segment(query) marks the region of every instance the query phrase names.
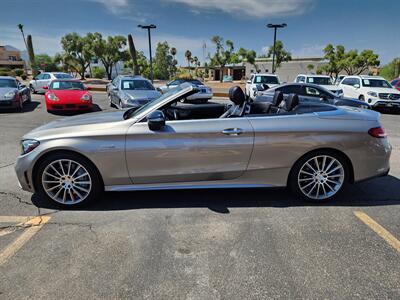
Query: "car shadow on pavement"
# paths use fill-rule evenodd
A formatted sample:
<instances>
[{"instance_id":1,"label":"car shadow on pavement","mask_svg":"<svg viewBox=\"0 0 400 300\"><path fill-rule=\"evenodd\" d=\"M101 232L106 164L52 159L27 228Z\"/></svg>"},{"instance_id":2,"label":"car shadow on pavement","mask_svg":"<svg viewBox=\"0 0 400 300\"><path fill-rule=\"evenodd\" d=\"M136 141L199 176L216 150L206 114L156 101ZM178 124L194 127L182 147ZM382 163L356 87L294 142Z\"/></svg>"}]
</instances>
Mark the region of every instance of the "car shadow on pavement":
<instances>
[{"instance_id":1,"label":"car shadow on pavement","mask_svg":"<svg viewBox=\"0 0 400 300\"><path fill-rule=\"evenodd\" d=\"M280 207L311 206L377 206L400 205L400 180L392 176L381 177L350 186L339 197L326 203L312 203L303 201L298 199L285 189L269 189L265 188L239 189L216 189L145 191L123 192L106 192L95 202L85 207L74 208L73 210L94 211L103 211L164 208L207 208L215 212L226 214L230 213L229 208L238 207ZM53 209L60 209L57 205L46 203L36 195L32 195L32 204L42 208Z\"/></svg>"},{"instance_id":2,"label":"car shadow on pavement","mask_svg":"<svg viewBox=\"0 0 400 300\"><path fill-rule=\"evenodd\" d=\"M24 103L22 111L18 111L15 109L6 108L2 108L0 111L0 114L7 113L25 113L34 111L41 103L40 101L36 101L32 100L31 102L25 103Z\"/></svg>"}]
</instances>

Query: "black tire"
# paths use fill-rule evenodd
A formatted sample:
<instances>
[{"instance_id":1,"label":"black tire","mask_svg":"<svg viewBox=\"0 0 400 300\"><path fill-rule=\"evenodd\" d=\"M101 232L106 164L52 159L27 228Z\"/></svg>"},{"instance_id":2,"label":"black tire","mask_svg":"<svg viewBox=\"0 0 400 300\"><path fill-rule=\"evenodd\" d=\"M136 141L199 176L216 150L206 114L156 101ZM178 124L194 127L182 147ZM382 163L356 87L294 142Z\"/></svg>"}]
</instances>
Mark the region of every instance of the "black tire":
<instances>
[{"instance_id":1,"label":"black tire","mask_svg":"<svg viewBox=\"0 0 400 300\"><path fill-rule=\"evenodd\" d=\"M359 98L360 101L364 101L365 103L365 97L362 95L360 95Z\"/></svg>"},{"instance_id":2,"label":"black tire","mask_svg":"<svg viewBox=\"0 0 400 300\"><path fill-rule=\"evenodd\" d=\"M34 180L35 188L40 197L50 204L58 206L63 208L80 207L85 206L99 197L104 190L104 185L102 181L101 177L96 167L87 159L80 155L73 153L67 152L63 153L59 152L57 153L51 154L41 161L40 162L34 175ZM46 167L57 160L70 160L79 164L84 167L89 174L90 175L91 185L90 191L85 198L81 201L77 203L61 203L51 198L45 190L42 181L43 172L45 171Z\"/></svg>"},{"instance_id":3,"label":"black tire","mask_svg":"<svg viewBox=\"0 0 400 300\"><path fill-rule=\"evenodd\" d=\"M324 150L319 151L314 151L305 155L296 162L293 167L289 175L288 186L293 193L298 197L303 200L315 203L324 203L332 200L342 193L349 183L350 175L350 167L348 162L346 158L342 155L334 151ZM323 199L317 199L306 195L307 189L304 193L300 187L300 180L304 180L300 172L307 162L316 157L320 157L318 161L321 161L323 156L327 156L332 158L336 160L340 163L343 168L343 180L341 185L335 193ZM318 183L318 178L313 178L317 185ZM339 176L334 174L331 176ZM314 186L311 184L310 188ZM324 190L328 190L326 187ZM331 187L333 185L330 183ZM306 183L311 182L312 180Z\"/></svg>"}]
</instances>

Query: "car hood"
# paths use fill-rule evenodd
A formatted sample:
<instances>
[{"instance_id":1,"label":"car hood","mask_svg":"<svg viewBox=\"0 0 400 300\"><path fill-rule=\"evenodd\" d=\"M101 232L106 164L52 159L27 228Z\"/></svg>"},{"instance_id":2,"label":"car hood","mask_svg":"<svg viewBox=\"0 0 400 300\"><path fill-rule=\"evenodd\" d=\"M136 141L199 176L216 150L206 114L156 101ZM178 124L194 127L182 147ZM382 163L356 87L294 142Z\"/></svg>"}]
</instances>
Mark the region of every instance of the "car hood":
<instances>
[{"instance_id":1,"label":"car hood","mask_svg":"<svg viewBox=\"0 0 400 300\"><path fill-rule=\"evenodd\" d=\"M400 93L397 89L393 88L373 88L365 87L365 89L370 89L370 91L380 93L387 93L400 94Z\"/></svg>"},{"instance_id":2,"label":"car hood","mask_svg":"<svg viewBox=\"0 0 400 300\"><path fill-rule=\"evenodd\" d=\"M83 95L88 93L88 91L86 90L50 90L48 91L54 94L59 98L62 100L62 99L79 100Z\"/></svg>"},{"instance_id":3,"label":"car hood","mask_svg":"<svg viewBox=\"0 0 400 300\"><path fill-rule=\"evenodd\" d=\"M321 86L330 91L336 91L342 89L340 88L336 85L321 85Z\"/></svg>"},{"instance_id":4,"label":"car hood","mask_svg":"<svg viewBox=\"0 0 400 300\"><path fill-rule=\"evenodd\" d=\"M8 87L4 87L0 88L0 100L3 100L4 99L4 95L9 92L11 91L15 91L17 90L16 88Z\"/></svg>"},{"instance_id":5,"label":"car hood","mask_svg":"<svg viewBox=\"0 0 400 300\"><path fill-rule=\"evenodd\" d=\"M134 100L139 99L144 100L142 99L147 99L152 100L159 97L161 95L159 91L153 90L124 90L123 92L126 94L130 95Z\"/></svg>"},{"instance_id":6,"label":"car hood","mask_svg":"<svg viewBox=\"0 0 400 300\"><path fill-rule=\"evenodd\" d=\"M34 139L39 139L48 136L52 136L60 134L60 133L74 135L79 134L80 131L89 130L104 131L111 127L116 123L123 122L124 120L123 118L124 110L117 110L119 111L105 112L100 112L90 113L82 115L64 118L53 121L38 127L34 129L25 135L23 139L33 138Z\"/></svg>"}]
</instances>

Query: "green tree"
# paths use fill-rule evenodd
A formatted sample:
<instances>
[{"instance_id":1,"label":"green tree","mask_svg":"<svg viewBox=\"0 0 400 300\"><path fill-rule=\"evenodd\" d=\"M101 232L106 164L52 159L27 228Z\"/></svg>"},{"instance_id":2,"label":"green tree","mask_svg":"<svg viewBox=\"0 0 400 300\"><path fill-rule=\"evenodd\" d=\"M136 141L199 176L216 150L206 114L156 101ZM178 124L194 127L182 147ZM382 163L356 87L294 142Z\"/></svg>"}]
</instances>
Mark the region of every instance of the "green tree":
<instances>
[{"instance_id":1,"label":"green tree","mask_svg":"<svg viewBox=\"0 0 400 300\"><path fill-rule=\"evenodd\" d=\"M277 40L275 44L275 70L272 70L273 74L277 68L278 69L281 66L282 62L287 62L291 60L292 60L291 53L285 50L283 42L279 40ZM274 47L272 46L270 46L267 53L267 57L272 57L274 52Z\"/></svg>"},{"instance_id":2,"label":"green tree","mask_svg":"<svg viewBox=\"0 0 400 300\"><path fill-rule=\"evenodd\" d=\"M185 53L185 57L188 63L189 73L190 71L192 57L192 54L190 50L186 50Z\"/></svg>"},{"instance_id":3,"label":"green tree","mask_svg":"<svg viewBox=\"0 0 400 300\"><path fill-rule=\"evenodd\" d=\"M108 36L105 40L100 33L97 32L93 34L89 33L87 37L91 40L90 44L92 52L95 57L101 61L106 71L107 77L110 80L112 77L112 70L115 65L119 61L126 59L126 52L124 49L126 45L127 41L125 37L120 35L114 36Z\"/></svg>"},{"instance_id":4,"label":"green tree","mask_svg":"<svg viewBox=\"0 0 400 300\"><path fill-rule=\"evenodd\" d=\"M170 53L170 48L167 42L165 40L164 42L160 42L157 44L155 56L154 61L154 72L155 78L165 80L170 78L172 74L171 75L172 71L171 69L173 66L174 61L173 57Z\"/></svg>"},{"instance_id":5,"label":"green tree","mask_svg":"<svg viewBox=\"0 0 400 300\"><path fill-rule=\"evenodd\" d=\"M104 68L100 67L96 67L98 66L94 67L92 71L94 79L95 78L102 79L104 78L106 74L106 70Z\"/></svg>"},{"instance_id":6,"label":"green tree","mask_svg":"<svg viewBox=\"0 0 400 300\"><path fill-rule=\"evenodd\" d=\"M228 40L226 41L224 46L224 41L222 37L218 36L214 36L211 40L213 44L215 44L216 48L216 52L215 53L210 59L211 61L211 65L220 67L221 77L220 75L220 79L221 83L223 79L223 76L222 76L225 65L229 63L231 59L234 49L234 45L232 41Z\"/></svg>"},{"instance_id":7,"label":"green tree","mask_svg":"<svg viewBox=\"0 0 400 300\"><path fill-rule=\"evenodd\" d=\"M36 63L39 68L47 72L50 72L59 71L59 69L56 62L53 58L46 54L37 54L35 58Z\"/></svg>"},{"instance_id":8,"label":"green tree","mask_svg":"<svg viewBox=\"0 0 400 300\"><path fill-rule=\"evenodd\" d=\"M130 57L132 61L132 67L134 76L135 75L140 75L139 70L139 68L137 60L137 52L134 43L133 38L131 34L128 34L128 41L129 51Z\"/></svg>"},{"instance_id":9,"label":"green tree","mask_svg":"<svg viewBox=\"0 0 400 300\"><path fill-rule=\"evenodd\" d=\"M368 70L370 67L374 67L379 66L380 62L377 57L380 57L371 50L367 49L360 53L356 50L351 50L346 53L343 62L343 67L345 71L346 71L348 75L359 75L364 72Z\"/></svg>"},{"instance_id":10,"label":"green tree","mask_svg":"<svg viewBox=\"0 0 400 300\"><path fill-rule=\"evenodd\" d=\"M142 51L137 51L136 56L137 54L137 62L139 70L140 75L147 78L151 77L150 76L150 65L148 60ZM125 69L126 68L133 68L133 64L132 60L128 60L124 62Z\"/></svg>"},{"instance_id":11,"label":"green tree","mask_svg":"<svg viewBox=\"0 0 400 300\"><path fill-rule=\"evenodd\" d=\"M64 56L63 60L67 62L69 66L70 66L80 75L81 79L84 79L86 70L89 66L92 59L94 55L92 48L92 36L88 34L87 36L83 37L76 33L70 33L61 38L61 44L64 51Z\"/></svg>"},{"instance_id":12,"label":"green tree","mask_svg":"<svg viewBox=\"0 0 400 300\"><path fill-rule=\"evenodd\" d=\"M396 58L391 61L391 62L387 64L382 67L379 73L379 75L390 81L391 80L400 76L400 58Z\"/></svg>"}]
</instances>

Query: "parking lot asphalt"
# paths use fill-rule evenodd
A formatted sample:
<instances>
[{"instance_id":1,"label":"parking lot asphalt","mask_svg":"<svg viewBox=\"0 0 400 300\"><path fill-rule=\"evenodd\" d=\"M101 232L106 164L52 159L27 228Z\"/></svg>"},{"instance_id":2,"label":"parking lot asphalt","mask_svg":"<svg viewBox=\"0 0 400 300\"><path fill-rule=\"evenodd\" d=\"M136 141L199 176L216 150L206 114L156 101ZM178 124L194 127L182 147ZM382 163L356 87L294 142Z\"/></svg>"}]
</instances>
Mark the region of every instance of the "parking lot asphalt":
<instances>
[{"instance_id":1,"label":"parking lot asphalt","mask_svg":"<svg viewBox=\"0 0 400 300\"><path fill-rule=\"evenodd\" d=\"M57 210L45 204L36 196L19 190L14 170L14 163L20 151L19 141L23 134L37 126L63 116L48 114L41 95L34 95L33 102L26 107L23 113L0 112L0 299L45 298L80 299L85 298L184 299L328 298L332 299L359 298L400 299L400 115L382 114L382 122L388 133L393 149L390 175L351 186L339 199L323 205L313 205L297 200L288 191L260 189L159 191L120 193L105 193L99 201L85 210ZM93 93L97 110L110 110L104 93Z\"/></svg>"}]
</instances>

